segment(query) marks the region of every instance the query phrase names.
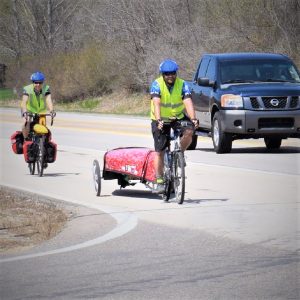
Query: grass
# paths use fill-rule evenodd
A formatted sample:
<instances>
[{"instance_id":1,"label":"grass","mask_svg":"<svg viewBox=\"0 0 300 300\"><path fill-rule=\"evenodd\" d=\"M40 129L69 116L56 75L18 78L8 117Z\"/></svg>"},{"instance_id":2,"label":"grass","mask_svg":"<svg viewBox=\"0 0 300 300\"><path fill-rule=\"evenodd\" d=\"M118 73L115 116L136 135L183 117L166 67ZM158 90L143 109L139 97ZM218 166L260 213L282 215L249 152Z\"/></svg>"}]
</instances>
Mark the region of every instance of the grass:
<instances>
[{"instance_id":1,"label":"grass","mask_svg":"<svg viewBox=\"0 0 300 300\"><path fill-rule=\"evenodd\" d=\"M11 100L15 98L16 97L12 89L4 88L0 88L0 101Z\"/></svg>"},{"instance_id":2,"label":"grass","mask_svg":"<svg viewBox=\"0 0 300 300\"><path fill-rule=\"evenodd\" d=\"M111 94L100 97L81 100L74 101L70 102L62 101L55 103L55 109L58 111L65 111L88 112L108 114L122 114L142 116L149 116L150 104L149 96L145 94L138 93L134 94L130 94L125 91L115 92Z\"/></svg>"},{"instance_id":3,"label":"grass","mask_svg":"<svg viewBox=\"0 0 300 300\"><path fill-rule=\"evenodd\" d=\"M91 111L97 107L98 107L98 106L100 102L100 100L98 99L88 99L81 101L79 104L82 109L90 110Z\"/></svg>"},{"instance_id":4,"label":"grass","mask_svg":"<svg viewBox=\"0 0 300 300\"><path fill-rule=\"evenodd\" d=\"M123 90L124 91L113 92L112 94L108 94L101 97L90 98L81 100L69 101L62 101L64 100L56 101L54 99L54 107L56 111L83 112L87 112L107 114L114 114L142 116L149 116L150 106L150 99L149 95L141 93L129 93ZM8 97L5 101L0 101L0 106L5 107L20 107L20 99L16 99L16 97L11 98L11 93L10 95L8 91Z\"/></svg>"}]
</instances>

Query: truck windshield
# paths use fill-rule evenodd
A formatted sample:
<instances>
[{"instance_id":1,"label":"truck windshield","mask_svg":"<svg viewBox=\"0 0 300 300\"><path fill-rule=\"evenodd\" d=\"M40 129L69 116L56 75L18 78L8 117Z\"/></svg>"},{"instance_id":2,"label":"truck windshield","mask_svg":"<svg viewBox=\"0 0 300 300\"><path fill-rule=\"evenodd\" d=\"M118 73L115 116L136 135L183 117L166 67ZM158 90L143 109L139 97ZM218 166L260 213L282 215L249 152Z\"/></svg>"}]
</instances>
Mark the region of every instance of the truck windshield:
<instances>
[{"instance_id":1,"label":"truck windshield","mask_svg":"<svg viewBox=\"0 0 300 300\"><path fill-rule=\"evenodd\" d=\"M292 63L288 61L282 60L241 60L222 61L220 64L221 72L220 71L222 84L236 83L259 82L300 82L300 75L298 71Z\"/></svg>"}]
</instances>

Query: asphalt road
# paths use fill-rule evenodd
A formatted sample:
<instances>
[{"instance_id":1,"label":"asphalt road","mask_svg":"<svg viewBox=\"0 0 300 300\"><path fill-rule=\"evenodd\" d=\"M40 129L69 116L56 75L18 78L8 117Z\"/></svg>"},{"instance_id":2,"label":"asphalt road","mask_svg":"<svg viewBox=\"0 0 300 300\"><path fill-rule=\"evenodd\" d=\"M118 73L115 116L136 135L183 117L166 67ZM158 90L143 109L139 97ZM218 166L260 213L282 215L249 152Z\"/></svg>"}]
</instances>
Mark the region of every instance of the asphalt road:
<instances>
[{"instance_id":1,"label":"asphalt road","mask_svg":"<svg viewBox=\"0 0 300 300\"><path fill-rule=\"evenodd\" d=\"M0 287L1 299L172 299L299 299L299 199L300 147L299 140L291 139L284 142L281 150L267 153L261 140L235 141L231 154L217 155L212 150L212 144L209 138L199 138L197 151L186 151L187 169L186 201L181 206L174 203L165 203L141 184L120 191L116 181L102 181L103 187L101 197L96 197L92 184L91 164L95 158L102 162L104 151L121 146L141 146L152 147L152 139L149 133L149 120L142 118L123 118L82 114L70 114L58 113L52 132L59 147L57 161L46 169L44 177L30 176L22 155L14 155L10 149L9 136L21 126L15 110L1 109L1 184L41 194L70 203L83 209L83 214L68 224L66 229L52 240L26 252L15 255L0 255Z\"/></svg>"}]
</instances>

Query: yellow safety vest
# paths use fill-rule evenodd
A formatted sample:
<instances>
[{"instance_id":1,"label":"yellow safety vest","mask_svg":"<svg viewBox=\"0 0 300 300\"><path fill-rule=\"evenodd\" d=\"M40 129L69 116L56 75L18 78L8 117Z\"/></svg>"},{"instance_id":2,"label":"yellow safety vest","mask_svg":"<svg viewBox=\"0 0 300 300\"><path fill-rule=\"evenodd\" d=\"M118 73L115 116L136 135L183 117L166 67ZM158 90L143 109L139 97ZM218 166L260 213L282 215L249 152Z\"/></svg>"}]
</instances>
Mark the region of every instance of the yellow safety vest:
<instances>
[{"instance_id":1,"label":"yellow safety vest","mask_svg":"<svg viewBox=\"0 0 300 300\"><path fill-rule=\"evenodd\" d=\"M44 84L42 88L42 92L40 95L36 95L35 91L34 90L34 85L32 84L29 85L24 87L25 92L29 95L29 99L28 99L26 107L27 107L27 111L31 112L32 113L40 113L42 114L47 112L46 108L45 97L45 93L49 90L49 86L45 85Z\"/></svg>"},{"instance_id":2,"label":"yellow safety vest","mask_svg":"<svg viewBox=\"0 0 300 300\"><path fill-rule=\"evenodd\" d=\"M182 98L182 90L184 81L180 78L176 78L172 91L170 92L162 76L155 80L158 82L160 88L161 94L160 108L161 120L168 120L173 117L180 119L184 117L184 111L185 107ZM156 120L154 113L154 104L151 100L151 119Z\"/></svg>"}]
</instances>

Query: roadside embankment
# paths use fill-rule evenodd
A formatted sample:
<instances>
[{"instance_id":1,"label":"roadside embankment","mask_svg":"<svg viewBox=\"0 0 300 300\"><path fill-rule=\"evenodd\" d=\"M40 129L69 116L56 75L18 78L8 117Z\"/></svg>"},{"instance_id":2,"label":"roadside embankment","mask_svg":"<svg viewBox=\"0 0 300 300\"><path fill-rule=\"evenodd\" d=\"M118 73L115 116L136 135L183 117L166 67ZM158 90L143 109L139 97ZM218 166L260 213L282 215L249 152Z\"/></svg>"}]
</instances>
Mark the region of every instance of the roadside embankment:
<instances>
[{"instance_id":1,"label":"roadside embankment","mask_svg":"<svg viewBox=\"0 0 300 300\"><path fill-rule=\"evenodd\" d=\"M69 218L70 212L66 211L63 207L58 204L34 194L25 193L5 187L0 186L0 253L4 253L15 252L30 248L46 240L50 239L56 235L62 230Z\"/></svg>"}]
</instances>

